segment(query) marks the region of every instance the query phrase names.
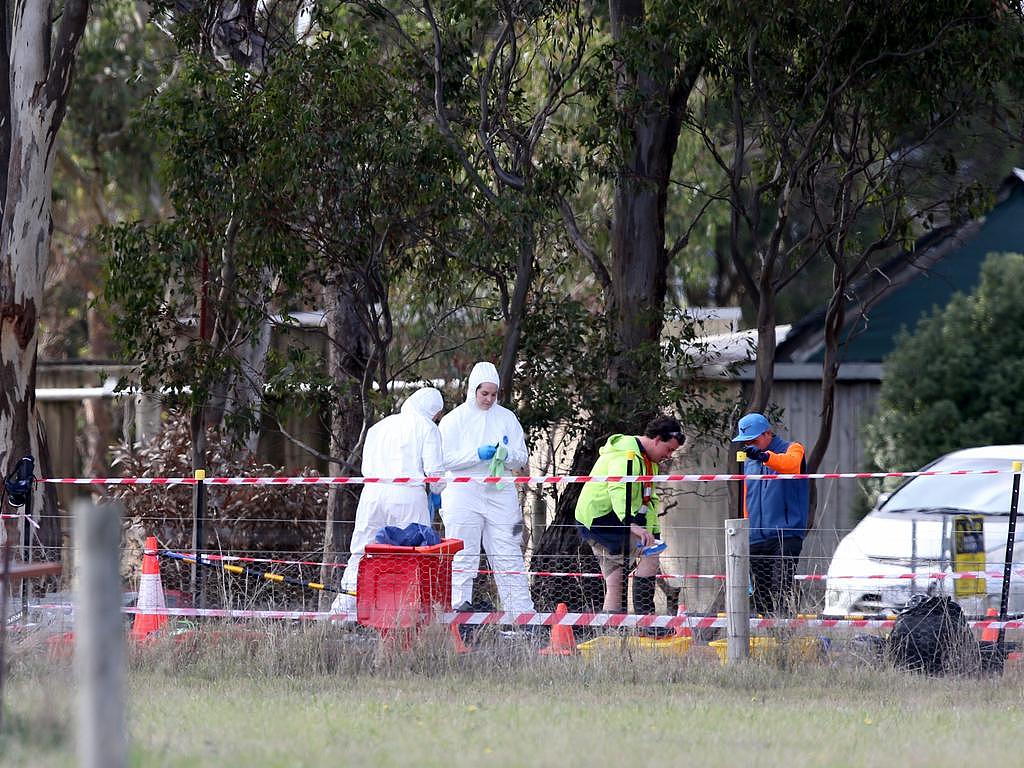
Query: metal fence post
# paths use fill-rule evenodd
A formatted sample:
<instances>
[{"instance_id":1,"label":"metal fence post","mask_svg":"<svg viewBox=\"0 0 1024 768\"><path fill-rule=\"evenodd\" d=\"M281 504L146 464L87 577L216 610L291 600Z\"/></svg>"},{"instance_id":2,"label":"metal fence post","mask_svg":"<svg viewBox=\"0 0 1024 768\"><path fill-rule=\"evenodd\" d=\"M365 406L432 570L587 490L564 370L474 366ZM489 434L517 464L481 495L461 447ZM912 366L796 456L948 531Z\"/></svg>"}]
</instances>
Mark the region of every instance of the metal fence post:
<instances>
[{"instance_id":1,"label":"metal fence post","mask_svg":"<svg viewBox=\"0 0 1024 768\"><path fill-rule=\"evenodd\" d=\"M727 639L728 661L731 663L749 658L750 619L749 600L749 547L748 520L742 518L725 520L726 578L725 592L727 621Z\"/></svg>"},{"instance_id":2,"label":"metal fence post","mask_svg":"<svg viewBox=\"0 0 1024 768\"><path fill-rule=\"evenodd\" d=\"M627 482L625 489L625 512L623 538L622 569L620 604L620 613L628 614L629 599L628 595L629 583L629 568L631 557L631 540L630 519L632 515L632 483ZM633 474L633 460L636 454L630 450L627 454L627 477Z\"/></svg>"},{"instance_id":3,"label":"metal fence post","mask_svg":"<svg viewBox=\"0 0 1024 768\"><path fill-rule=\"evenodd\" d=\"M192 565L191 576L193 599L193 605L201 609L205 607L205 595L203 589L203 574L201 566L205 541L204 528L207 507L205 477L205 470L197 468L194 472L195 483L193 487L193 524L192 547L195 557L195 561Z\"/></svg>"},{"instance_id":4,"label":"metal fence post","mask_svg":"<svg viewBox=\"0 0 1024 768\"><path fill-rule=\"evenodd\" d=\"M124 647L125 637L122 618L122 589L119 568L122 507L115 504L93 505L91 501L83 499L76 502L74 509L74 531L79 575L75 600L75 667L78 684L77 740L78 764L84 768L122 768L125 764L126 748L124 714Z\"/></svg>"},{"instance_id":5,"label":"metal fence post","mask_svg":"<svg viewBox=\"0 0 1024 768\"><path fill-rule=\"evenodd\" d=\"M736 518L743 518L746 516L744 503L745 491L745 480L741 479L737 482L737 503ZM741 475L745 475L745 462L747 457L745 449L741 448L736 451L736 461L737 463L736 474Z\"/></svg>"},{"instance_id":6,"label":"metal fence post","mask_svg":"<svg viewBox=\"0 0 1024 768\"><path fill-rule=\"evenodd\" d=\"M1016 461L1012 463L1013 475L1011 499L1008 524L1000 603L999 621L1005 623L1007 619L1010 583L1012 572L1015 538L1015 531L1018 513L1018 506L1021 480L1022 462ZM1005 637L1005 628L1001 626L998 636L999 649L1003 648Z\"/></svg>"},{"instance_id":7,"label":"metal fence post","mask_svg":"<svg viewBox=\"0 0 1024 768\"><path fill-rule=\"evenodd\" d=\"M33 498L36 490L34 486L27 496L24 508L24 515L20 521L22 526L23 561L30 564L33 560L32 539L32 534L33 506ZM28 606L31 587L29 579L23 579L20 587L22 608L21 617L22 624L28 621Z\"/></svg>"}]
</instances>

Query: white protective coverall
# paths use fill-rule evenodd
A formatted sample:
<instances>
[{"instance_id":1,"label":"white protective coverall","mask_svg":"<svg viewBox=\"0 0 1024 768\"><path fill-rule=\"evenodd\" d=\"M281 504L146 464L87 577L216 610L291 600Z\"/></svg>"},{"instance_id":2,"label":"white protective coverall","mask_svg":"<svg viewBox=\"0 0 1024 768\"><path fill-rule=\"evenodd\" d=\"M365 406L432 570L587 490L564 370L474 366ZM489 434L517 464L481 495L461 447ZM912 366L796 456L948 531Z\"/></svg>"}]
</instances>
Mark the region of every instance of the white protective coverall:
<instances>
[{"instance_id":1,"label":"white protective coverall","mask_svg":"<svg viewBox=\"0 0 1024 768\"><path fill-rule=\"evenodd\" d=\"M469 483L449 483L443 491L441 513L447 537L462 539L465 547L453 558L452 605L456 607L465 602L472 602L473 580L478 571L481 541L486 551L491 570L497 571L495 579L503 611L530 612L534 611L522 554L523 516L516 489L511 482L501 487L473 482ZM481 409L476 403L476 390L483 383L499 384L498 372L492 363L480 362L470 372L466 401L447 414L440 423L446 470L455 476L488 475L490 462L479 459L478 450L481 446L507 443L506 467L514 471L527 467L528 455L522 427L513 413L495 402L488 410ZM520 574L500 573L515 570Z\"/></svg>"},{"instance_id":2,"label":"white protective coverall","mask_svg":"<svg viewBox=\"0 0 1024 768\"><path fill-rule=\"evenodd\" d=\"M439 476L444 471L440 432L432 418L443 409L443 397L437 389L426 387L413 392L404 403L399 412L383 419L368 430L363 451L361 470L364 477L412 477ZM427 497L423 482L406 484L364 484L357 508L348 562L342 578L342 590L356 591L359 564L367 544L373 542L378 531L386 526L404 527L412 523L431 525ZM351 595L339 594L332 604L332 612L355 611L355 600ZM436 493L443 485L443 481L432 488Z\"/></svg>"}]
</instances>

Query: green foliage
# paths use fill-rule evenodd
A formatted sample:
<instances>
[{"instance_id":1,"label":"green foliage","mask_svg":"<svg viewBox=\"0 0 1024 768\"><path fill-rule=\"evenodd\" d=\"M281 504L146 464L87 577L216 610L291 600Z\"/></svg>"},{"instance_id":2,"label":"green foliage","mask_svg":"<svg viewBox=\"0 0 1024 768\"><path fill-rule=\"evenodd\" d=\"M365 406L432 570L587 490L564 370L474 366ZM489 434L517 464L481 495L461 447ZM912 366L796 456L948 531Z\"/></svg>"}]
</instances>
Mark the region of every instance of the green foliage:
<instances>
[{"instance_id":1,"label":"green foliage","mask_svg":"<svg viewBox=\"0 0 1024 768\"><path fill-rule=\"evenodd\" d=\"M534 246L536 281L527 298L517 386L525 422L537 428L594 419L609 426L672 403L685 408L690 396L663 371L662 360L683 358L694 329L683 327L671 340L615 350L602 291L579 256L565 250L556 213L558 200L571 193L596 254L607 255L612 186L632 150L637 122L670 109L671 84L698 62L704 74L677 143L666 202L667 248L686 232L669 267L669 303L738 298L722 259L733 220L730 180L713 153L727 162L736 145L735 106L749 132L738 199L762 198L749 217L735 216L751 266L777 219L778 169L796 168L807 150L782 250L816 227L821 240L845 226L841 244L852 252L878 237L885 212L900 211L919 187L899 174L875 182L855 181L865 205L831 208L847 152L863 152L865 169L883 167L873 160L931 130L958 107L986 103L1019 47L1013 23L1002 24L981 0L855 5L806 0L789 4L648 0L640 25L612 30L605 9L560 2L494 4L464 0L435 5L444 108L452 136L437 130L434 112L434 31L421 4L353 2L320 12L316 42L272 47L265 69L227 68L211 54L211 25L226 3L197 4L172 18L181 55L175 76L148 106L138 140L162 148L161 177L175 216L159 224L136 222L109 230L101 238L110 259L106 296L125 355L141 361L143 382L181 391L184 405L200 403L225 379L243 375L236 353L268 314L322 306L321 289L343 284L361 298L361 320L375 347L364 372L385 391L390 380L459 376L478 358L498 356L520 254ZM314 388L323 407L341 388L317 374L320 350L293 348L270 354L266 379L274 403L285 404L298 385ZM807 308L831 287L831 263L796 247L778 274L791 274L792 314ZM639 398L620 403L608 372L624 360L651 379ZM530 134L537 108L563 72L573 72L565 97L538 138ZM207 292L214 333L207 340L195 338L203 260L209 265ZM849 135L852 114L871 129L867 144ZM623 76L623 70L650 73L659 87ZM140 66L133 56L114 68L124 78ZM522 191L502 181L496 165L524 182ZM502 27L508 20L517 45L501 47ZM965 209L976 205L979 196L952 191ZM570 67L577 45L584 53L579 74ZM894 239L914 234L902 221ZM159 13L171 13L175 3L156 3Z\"/></svg>"},{"instance_id":2,"label":"green foliage","mask_svg":"<svg viewBox=\"0 0 1024 768\"><path fill-rule=\"evenodd\" d=\"M75 60L75 83L68 93L67 112L57 141L53 184L54 218L50 268L40 322L43 329L42 356L46 358L109 357L112 351L105 347L102 329L88 323L82 297L93 298L99 291L101 272L99 257L89 236L93 228L127 217L147 215L160 208L163 201L154 175L159 151L152 135L136 129L137 109L159 85L164 74L162 64L172 46L166 36L143 19L134 0L106 0L94 5Z\"/></svg>"},{"instance_id":3,"label":"green foliage","mask_svg":"<svg viewBox=\"0 0 1024 768\"><path fill-rule=\"evenodd\" d=\"M107 0L97 4L86 27L76 62L76 86L69 91L66 118L61 131L65 151L78 161L83 170L97 175L97 183L110 196L109 185L116 185L122 192L134 195L136 210L147 208L145 195L149 188L158 149L151 134L135 129L138 108L160 84L163 75L162 62L171 47L163 33L139 17L137 4L128 0Z\"/></svg>"},{"instance_id":4,"label":"green foliage","mask_svg":"<svg viewBox=\"0 0 1024 768\"><path fill-rule=\"evenodd\" d=\"M105 295L123 353L140 362L141 384L179 392L181 405L202 405L224 381L245 375L239 354L270 313L322 307L321 287L338 284L358 298L362 324L369 329L376 360L368 376L386 387L392 362L411 378L434 372L420 370L432 353L430 340L402 338L417 351L415 362L407 361L408 346L394 350L395 327L389 306L397 289L407 291L400 299L430 317L449 318L467 293L453 282L449 254L460 237L462 195L448 150L406 89L394 86L406 76L402 62L387 59L372 39L349 36L341 42L327 39L277 55L274 70L258 80L240 69L224 70L192 55L183 58L181 75L147 108L147 125L164 149L162 178L175 211L173 220L156 224L136 222L105 229L100 240L109 256ZM309 386L313 362L303 350L269 356L266 376L276 403L285 404L284 392ZM205 261L209 330L205 339L196 334ZM321 378L316 385L327 405L344 381L323 392ZM361 389L367 385L361 371L354 376ZM484 254L488 239L474 241ZM438 326L426 321L424 334Z\"/></svg>"},{"instance_id":5,"label":"green foliage","mask_svg":"<svg viewBox=\"0 0 1024 768\"><path fill-rule=\"evenodd\" d=\"M866 447L875 465L888 470L913 470L948 452L977 445L1022 443L1024 439L1024 340L1020 322L1019 286L1024 282L1024 256L1017 254L990 255L983 266L979 287L969 295L957 294L946 307L921 320L912 334L905 333L886 363L878 414L866 429Z\"/></svg>"},{"instance_id":6,"label":"green foliage","mask_svg":"<svg viewBox=\"0 0 1024 768\"><path fill-rule=\"evenodd\" d=\"M99 231L98 244L107 256L104 293L116 341L127 358L139 361L140 385L158 391L162 388L179 393L179 405L190 406L207 402L214 387L239 373L239 362L231 352L243 344L266 313L275 283L267 277L274 274L293 286L297 281L296 267L288 258L300 252L299 244L282 236L269 225L251 154L250 111L255 105L247 92L250 86L243 74L204 67L197 59L185 58L180 77L150 103L143 126L163 149L160 177L175 213L173 219L152 224L134 220ZM208 320L205 339L198 339L201 293L206 294Z\"/></svg>"},{"instance_id":7,"label":"green foliage","mask_svg":"<svg viewBox=\"0 0 1024 768\"><path fill-rule=\"evenodd\" d=\"M973 118L1005 107L1004 81L1014 79L1022 49L1019 16L983 0L939 0L927 3L837 3L808 0L779 7L773 3L708 2L706 21L715 36L709 51L706 86L694 122L732 180L716 189L732 197L737 241L732 244L755 280L765 274L774 294L789 293L789 320L830 294L834 269L853 278L912 242L921 232L969 212L978 197L972 173L962 174L964 154L989 152L992 140L1006 146L1010 140L988 133L985 143L974 137L979 127ZM761 301L748 283L744 300L756 307Z\"/></svg>"},{"instance_id":8,"label":"green foliage","mask_svg":"<svg viewBox=\"0 0 1024 768\"><path fill-rule=\"evenodd\" d=\"M661 362L639 391L628 394L641 400L622 401L623 393L612 386L607 375L612 357L619 353L612 339L606 318L593 305L593 299L578 285L565 296L565 278L577 274L580 267L567 259L552 273L541 276L539 289L524 324L520 363L516 371L518 387L523 394L516 406L520 420L528 431L533 449L562 448L579 440L601 442L614 431L638 432L645 424L647 413L670 412L679 416L687 428L699 434L726 430L727 406L716 399L720 393L703 380L699 383L690 373L703 349L694 340L703 333L698 323L682 314L675 318L655 347L630 350L639 359L654 357Z\"/></svg>"}]
</instances>

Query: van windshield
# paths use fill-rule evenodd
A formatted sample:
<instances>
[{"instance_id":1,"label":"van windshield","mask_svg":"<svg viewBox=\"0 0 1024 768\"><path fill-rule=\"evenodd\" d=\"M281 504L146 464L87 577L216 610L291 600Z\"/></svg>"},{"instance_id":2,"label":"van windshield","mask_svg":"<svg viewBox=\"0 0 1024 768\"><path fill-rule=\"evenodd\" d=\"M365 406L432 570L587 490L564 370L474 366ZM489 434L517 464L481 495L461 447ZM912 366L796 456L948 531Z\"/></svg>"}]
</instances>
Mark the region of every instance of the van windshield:
<instances>
[{"instance_id":1,"label":"van windshield","mask_svg":"<svg viewBox=\"0 0 1024 768\"><path fill-rule=\"evenodd\" d=\"M914 511L960 511L996 515L1009 513L1013 474L1008 473L1012 468L1012 460L997 458L975 459L959 459L951 457L933 465L927 469L948 471L962 469L976 470L995 469L1002 470L1005 474L981 475L943 475L914 478L894 492L881 508L885 512Z\"/></svg>"}]
</instances>

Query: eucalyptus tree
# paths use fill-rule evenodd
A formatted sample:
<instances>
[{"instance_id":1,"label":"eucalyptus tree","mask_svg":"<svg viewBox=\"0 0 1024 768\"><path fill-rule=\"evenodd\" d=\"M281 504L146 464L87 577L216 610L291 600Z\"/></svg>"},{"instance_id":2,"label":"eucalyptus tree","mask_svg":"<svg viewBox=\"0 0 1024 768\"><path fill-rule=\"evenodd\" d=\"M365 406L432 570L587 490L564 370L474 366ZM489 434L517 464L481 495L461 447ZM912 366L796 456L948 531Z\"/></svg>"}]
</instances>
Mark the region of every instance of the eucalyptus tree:
<instances>
[{"instance_id":1,"label":"eucalyptus tree","mask_svg":"<svg viewBox=\"0 0 1024 768\"><path fill-rule=\"evenodd\" d=\"M0 165L0 208L3 212L0 233L0 457L0 467L5 475L22 455L32 454L43 460L42 472L48 471L44 438L35 407L35 387L41 305L49 262L52 219L52 181L56 159L57 135L65 114L77 52L89 13L89 0L65 0L56 16L50 3L33 0L0 3Z\"/></svg>"},{"instance_id":2,"label":"eucalyptus tree","mask_svg":"<svg viewBox=\"0 0 1024 768\"><path fill-rule=\"evenodd\" d=\"M777 296L813 263L831 270L832 279L824 319L825 358L823 367L820 429L808 457L809 469L816 470L829 443L845 315L852 283L929 225L938 207L948 210L956 199L969 200L953 183L929 202L920 190L944 163L957 163L952 156L933 157L937 137L963 125L999 100L1000 83L1009 77L1022 53L1020 19L1007 8L978 0L938 0L928 3L837 3L812 0L780 7L768 3L709 4L708 24L714 29L716 44L691 125L728 180L719 193L730 200L729 251L737 274L757 314L758 339L751 409L764 410L770 402L775 354Z\"/></svg>"},{"instance_id":3,"label":"eucalyptus tree","mask_svg":"<svg viewBox=\"0 0 1024 768\"><path fill-rule=\"evenodd\" d=\"M233 303L235 292L246 288L236 282L239 238L245 239L249 234L241 231L241 222L245 216L245 193L237 193L239 181L235 176L233 202L221 207L226 216L217 235L205 242L212 248L200 252L197 319L199 338L233 360L218 377L189 394L193 441L193 467L205 467L206 433L209 428L226 427L235 443L253 453L259 436L255 415L261 409L267 376L267 357L270 350L272 302L262 308L262 319L252 326L228 311L217 311ZM251 0L214 0L210 3L187 0L156 0L149 9L153 23L168 34L179 52L170 61L168 76L172 86L178 73L184 70L216 80L219 74L240 75L257 90L261 79L279 58L307 42L315 28L304 22L307 3L290 0L268 3ZM259 280L268 285L279 278L271 265L264 265ZM204 153L219 172L227 171L231 161ZM217 295L211 302L210 273L218 274Z\"/></svg>"},{"instance_id":4,"label":"eucalyptus tree","mask_svg":"<svg viewBox=\"0 0 1024 768\"><path fill-rule=\"evenodd\" d=\"M448 142L476 200L475 212L465 224L486 237L489 249L465 249L474 238L466 238L459 251L451 251L452 260L488 279L493 303L502 328L500 349L495 349L504 398L513 398L520 389L513 380L524 328L534 296L532 285L558 221L558 202L575 181L571 164L560 154L553 125L580 90L579 77L591 48L592 14L587 3L576 0L542 3L525 0L437 4L427 1L409 3L359 2L368 24L418 67L417 91L440 133Z\"/></svg>"},{"instance_id":5,"label":"eucalyptus tree","mask_svg":"<svg viewBox=\"0 0 1024 768\"><path fill-rule=\"evenodd\" d=\"M410 94L407 66L400 60L387 56L376 39L349 34L344 41L318 43L282 62L266 85L261 102L260 177L272 181L264 194L276 228L300 244L307 263L304 272L310 283L320 284L333 304L327 306L330 374L333 390L330 404L332 468L358 475L357 457L365 430L380 413L392 380L419 378L439 365L429 359L448 347L443 330L473 303L473 287L449 257L463 241L462 224L471 210L453 151ZM328 559L346 549L354 515L353 498L336 495L331 503L325 541ZM395 314L407 318L410 305L427 318L416 339L396 327ZM484 251L491 240L482 234L473 246Z\"/></svg>"},{"instance_id":6,"label":"eucalyptus tree","mask_svg":"<svg viewBox=\"0 0 1024 768\"><path fill-rule=\"evenodd\" d=\"M247 71L189 61L149 108L149 125L163 151L163 184L175 215L166 221L129 223L106 230L104 244L109 256L106 291L121 348L137 361L142 383L169 391L188 406L206 403L220 381L253 379L237 349L250 343L272 313L285 325L294 310L321 309L326 319L320 342L268 349L258 406L234 413L252 429L292 409L327 417L330 436L327 451L307 436L294 436L335 474L356 474L364 431L390 403L389 387L396 377L416 379L432 371L431 358L449 343L443 327L472 310L473 287L447 265L469 211L452 152L410 92L405 63L384 53L376 40L350 30L278 53L258 77ZM329 560L346 548L356 495L337 492L329 503L326 544ZM427 321L416 338L396 332L393 307L417 306ZM205 311L213 319L213 333L203 333Z\"/></svg>"},{"instance_id":7,"label":"eucalyptus tree","mask_svg":"<svg viewBox=\"0 0 1024 768\"><path fill-rule=\"evenodd\" d=\"M565 194L559 205L566 236L597 290L588 298L575 291L574 302L559 305L560 312L578 317L584 330L566 343L575 350L567 369L575 379L566 391L577 395L574 403L555 393L555 402L576 411L574 430L579 439L572 458L572 472L585 473L593 464L599 446L610 433L635 430L660 409L684 410L695 427L711 416L666 358L686 361L682 343L695 334L692 324L682 323L679 334L664 337L669 274L674 260L685 249L701 212L672 232L666 230L669 193L679 178L673 173L680 136L688 112L690 96L706 68L708 32L702 22L702 3L652 0L609 0L594 20L598 27L582 78L586 107L576 115L576 125L566 126L580 158L575 194ZM534 550L539 556L575 555L579 542L572 524L579 489L571 486L559 494L554 519ZM583 211L580 204L589 197L593 202Z\"/></svg>"},{"instance_id":8,"label":"eucalyptus tree","mask_svg":"<svg viewBox=\"0 0 1024 768\"><path fill-rule=\"evenodd\" d=\"M920 150L937 132L990 99L1000 78L1013 68L1020 38L1012 11L996 5L953 0L915 7L822 3L776 6L719 2L663 3L640 0L609 0L607 37L596 36L598 49L586 74L597 120L579 127L578 136L589 150L591 178L606 180L612 187L610 204L601 213L611 232L605 248L595 247L594 227L581 226L568 202L563 207L568 235L604 290L602 309L608 327L605 392L591 400L592 429L574 456L573 471L587 471L600 436L634 425L676 396L665 376L663 340L666 282L674 256L685 248L704 206L670 238L665 231L668 191L679 180L674 166L681 135L698 139L718 170L703 182L707 199L729 202L730 253L738 277L758 308L759 342L756 406L767 404L774 356L774 299L813 259L828 259L834 277L826 322L829 340L822 394L823 424L809 458L819 462L830 437L833 387L839 364L838 335L850 282L872 266L878 254L907 238L910 228L908 195L921 175ZM572 491L560 498L555 524L538 549L542 553L572 550ZM922 13L936 24L919 24ZM744 238L757 247L745 251Z\"/></svg>"}]
</instances>

